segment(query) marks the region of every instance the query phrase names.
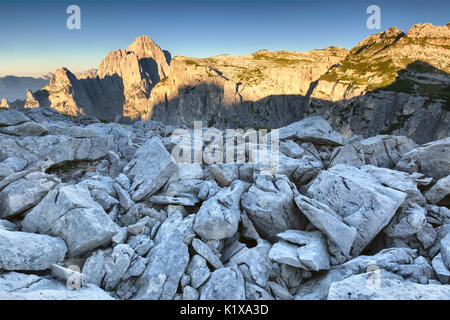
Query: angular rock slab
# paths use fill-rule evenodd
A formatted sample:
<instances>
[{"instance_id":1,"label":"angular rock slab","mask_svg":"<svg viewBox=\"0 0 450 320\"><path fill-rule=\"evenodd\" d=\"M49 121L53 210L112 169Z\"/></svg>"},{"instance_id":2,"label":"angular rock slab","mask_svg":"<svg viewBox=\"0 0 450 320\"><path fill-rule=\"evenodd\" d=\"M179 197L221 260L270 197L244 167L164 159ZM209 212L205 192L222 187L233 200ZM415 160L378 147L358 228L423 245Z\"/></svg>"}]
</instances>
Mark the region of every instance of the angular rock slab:
<instances>
[{"instance_id":1,"label":"angular rock slab","mask_svg":"<svg viewBox=\"0 0 450 320\"><path fill-rule=\"evenodd\" d=\"M403 155L399 162L396 164L395 169L410 173L419 172L438 180L450 175L450 137L444 139L428 143L409 152Z\"/></svg>"},{"instance_id":2,"label":"angular rock slab","mask_svg":"<svg viewBox=\"0 0 450 320\"><path fill-rule=\"evenodd\" d=\"M329 241L335 244L345 256L349 257L351 248L355 240L357 232L356 228L349 226L342 221L344 220L340 216L327 206L313 199L300 195L295 198L296 204L305 216L309 219L311 223L325 234L327 235Z\"/></svg>"},{"instance_id":3,"label":"angular rock slab","mask_svg":"<svg viewBox=\"0 0 450 320\"><path fill-rule=\"evenodd\" d=\"M23 212L32 207L42 200L45 196L56 184L59 180L53 176L38 172L34 172L27 175L23 178L15 181L6 186L0 193L0 218L6 218L14 216Z\"/></svg>"},{"instance_id":4,"label":"angular rock slab","mask_svg":"<svg viewBox=\"0 0 450 320\"><path fill-rule=\"evenodd\" d=\"M62 239L48 236L23 232L7 231L0 228L0 270L44 270L50 268L55 263L63 261L67 250L67 246Z\"/></svg>"},{"instance_id":5,"label":"angular rock slab","mask_svg":"<svg viewBox=\"0 0 450 320\"><path fill-rule=\"evenodd\" d=\"M228 267L220 269L213 272L210 277L207 283L201 288L200 293L200 300L245 300L245 289L243 276L237 267Z\"/></svg>"},{"instance_id":6,"label":"angular rock slab","mask_svg":"<svg viewBox=\"0 0 450 320\"><path fill-rule=\"evenodd\" d=\"M379 136L372 137L335 149L331 156L331 167L340 164L346 164L358 167L368 164L384 168L393 168L403 155L417 147L417 145L409 138L402 136L379 135Z\"/></svg>"},{"instance_id":7,"label":"angular rock slab","mask_svg":"<svg viewBox=\"0 0 450 320\"><path fill-rule=\"evenodd\" d=\"M354 167L346 165L338 165L320 173L311 184L308 189L306 194L310 197L326 205L340 215L346 224L357 229L357 234L354 242L352 246L351 254L356 257L375 237L390 221L395 214L397 210L403 203L406 197L406 193L386 187L380 184L378 180L372 176Z\"/></svg>"},{"instance_id":8,"label":"angular rock slab","mask_svg":"<svg viewBox=\"0 0 450 320\"><path fill-rule=\"evenodd\" d=\"M329 300L448 300L450 296L450 285L429 284L425 285L402 280L401 277L391 275L387 272L381 272L372 272L351 276L341 281L332 283L327 298Z\"/></svg>"},{"instance_id":9,"label":"angular rock slab","mask_svg":"<svg viewBox=\"0 0 450 320\"><path fill-rule=\"evenodd\" d=\"M447 176L439 180L433 187L426 191L425 196L430 203L439 205L441 206L445 206L450 207L450 175Z\"/></svg>"},{"instance_id":10,"label":"angular rock slab","mask_svg":"<svg viewBox=\"0 0 450 320\"><path fill-rule=\"evenodd\" d=\"M299 263L302 269L315 271L324 270L330 270L330 262L325 235L320 231L313 231L309 232L296 230L288 230L277 235L285 241L298 245L297 254Z\"/></svg>"},{"instance_id":11,"label":"angular rock slab","mask_svg":"<svg viewBox=\"0 0 450 320\"><path fill-rule=\"evenodd\" d=\"M145 197L150 196L157 192L168 180L173 174L177 173L178 167L171 155L166 149L159 138L153 137L137 150L133 158L129 164L124 170L132 181L130 192L132 195L132 200L136 202L144 199Z\"/></svg>"},{"instance_id":12,"label":"angular rock slab","mask_svg":"<svg viewBox=\"0 0 450 320\"><path fill-rule=\"evenodd\" d=\"M43 233L61 237L67 244L70 256L77 256L92 250L109 242L114 235L119 231L119 227L111 220L100 205L92 199L88 189L84 184L65 186L58 190L53 190L36 206L28 213L22 223L23 229L28 232L39 233Z\"/></svg>"},{"instance_id":13,"label":"angular rock slab","mask_svg":"<svg viewBox=\"0 0 450 320\"><path fill-rule=\"evenodd\" d=\"M97 136L90 138L77 138L61 135L31 136L21 137L12 137L8 135L0 134L0 158L15 157L25 159L30 164L34 162L40 161L48 157L56 164L60 164L69 161L92 160L96 160L106 156L112 144L113 140L113 136Z\"/></svg>"},{"instance_id":14,"label":"angular rock slab","mask_svg":"<svg viewBox=\"0 0 450 320\"><path fill-rule=\"evenodd\" d=\"M331 127L327 121L323 118L319 116L312 116L301 121L293 123L285 127L279 128L279 136L280 140L288 140L297 139L303 141L308 141L319 144L323 144L330 145L334 146L343 144L343 139L340 133L333 131Z\"/></svg>"},{"instance_id":15,"label":"angular rock slab","mask_svg":"<svg viewBox=\"0 0 450 320\"><path fill-rule=\"evenodd\" d=\"M240 203L241 195L245 192L248 187L248 183L238 180L232 183L229 187L224 190L219 192L213 197L204 202L195 216L193 230L205 240L220 240L230 237L236 233L241 216Z\"/></svg>"},{"instance_id":16,"label":"angular rock slab","mask_svg":"<svg viewBox=\"0 0 450 320\"><path fill-rule=\"evenodd\" d=\"M239 266L241 265L245 265L248 267L252 280L258 285L262 287L266 286L270 275L272 270L272 264L268 256L269 252L271 248L271 244L264 240L260 239L256 247L250 248L245 247L232 256L227 266L230 266L235 264Z\"/></svg>"},{"instance_id":17,"label":"angular rock slab","mask_svg":"<svg viewBox=\"0 0 450 320\"><path fill-rule=\"evenodd\" d=\"M299 229L302 224L299 214L294 202L294 192L291 188L289 181L285 176L273 181L269 178L265 179L261 175L257 180L242 197L241 202L243 207L254 226L261 236L271 241L276 239L277 234L289 229Z\"/></svg>"},{"instance_id":18,"label":"angular rock slab","mask_svg":"<svg viewBox=\"0 0 450 320\"><path fill-rule=\"evenodd\" d=\"M149 261L146 269L138 280L136 285L138 289L135 299L142 300L171 300L176 294L180 280L184 273L186 267L189 261L189 257L188 248L186 244L180 241L171 240L163 242L152 248L149 254Z\"/></svg>"},{"instance_id":19,"label":"angular rock slab","mask_svg":"<svg viewBox=\"0 0 450 320\"><path fill-rule=\"evenodd\" d=\"M14 272L0 274L0 300L113 300L113 298L107 293L96 286L89 284L76 290L71 289L63 282L47 277L39 277L35 275L30 275Z\"/></svg>"}]
</instances>

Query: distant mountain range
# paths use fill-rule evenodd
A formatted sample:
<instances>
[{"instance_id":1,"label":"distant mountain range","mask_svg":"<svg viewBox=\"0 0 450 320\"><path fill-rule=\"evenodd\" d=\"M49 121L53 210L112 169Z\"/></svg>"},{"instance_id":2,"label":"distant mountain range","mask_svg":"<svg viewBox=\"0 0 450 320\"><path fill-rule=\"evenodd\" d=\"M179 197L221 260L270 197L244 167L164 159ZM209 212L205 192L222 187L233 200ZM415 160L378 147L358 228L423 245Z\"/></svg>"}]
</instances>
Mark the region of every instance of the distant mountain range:
<instances>
[{"instance_id":1,"label":"distant mountain range","mask_svg":"<svg viewBox=\"0 0 450 320\"><path fill-rule=\"evenodd\" d=\"M28 92L26 101L9 106L15 108L49 106L67 115L76 116L84 114L111 121L121 118L126 121L153 119L169 124L191 124L195 120L202 120L207 126L248 128L254 126L276 128L315 114L321 114L346 136L357 134L372 136L380 133L406 135L421 143L450 136L450 25L437 26L427 23L414 25L406 34L394 27L364 39L351 50L335 47L305 52L271 51L263 50L244 56L221 55L209 58L171 57L170 53L162 49L146 36L139 37L126 50L119 49L107 54L97 70L75 75L65 68L58 69L46 86L34 92ZM1 105L8 106L4 100Z\"/></svg>"},{"instance_id":2,"label":"distant mountain range","mask_svg":"<svg viewBox=\"0 0 450 320\"><path fill-rule=\"evenodd\" d=\"M26 90L29 89L35 91L42 88L48 84L52 74L46 75L38 78L30 77L21 77L9 75L4 77L0 77L0 97L5 98L9 101L13 101L17 99L26 99Z\"/></svg>"}]
</instances>

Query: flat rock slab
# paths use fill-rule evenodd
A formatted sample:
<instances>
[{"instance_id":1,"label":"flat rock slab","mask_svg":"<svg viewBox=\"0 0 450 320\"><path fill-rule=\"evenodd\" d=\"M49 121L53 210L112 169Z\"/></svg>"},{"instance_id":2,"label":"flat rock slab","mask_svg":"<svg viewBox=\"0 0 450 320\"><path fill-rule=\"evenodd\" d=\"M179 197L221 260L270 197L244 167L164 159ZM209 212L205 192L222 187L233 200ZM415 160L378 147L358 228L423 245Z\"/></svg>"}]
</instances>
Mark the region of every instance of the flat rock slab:
<instances>
[{"instance_id":1,"label":"flat rock slab","mask_svg":"<svg viewBox=\"0 0 450 320\"><path fill-rule=\"evenodd\" d=\"M450 285L429 284L425 285L402 280L401 277L390 276L388 272L371 272L349 277L341 281L335 282L331 285L327 298L330 300L448 300L450 296Z\"/></svg>"},{"instance_id":2,"label":"flat rock slab","mask_svg":"<svg viewBox=\"0 0 450 320\"><path fill-rule=\"evenodd\" d=\"M41 277L34 275L30 275L14 272L0 274L0 300L114 300L110 295L98 287L90 284L75 290L68 287L64 282L53 279L49 277Z\"/></svg>"},{"instance_id":3,"label":"flat rock slab","mask_svg":"<svg viewBox=\"0 0 450 320\"><path fill-rule=\"evenodd\" d=\"M291 124L285 127L279 128L279 136L280 140L290 140L297 139L303 141L309 141L314 143L330 145L334 146L343 144L343 139L340 133L333 131L331 127L327 121L323 118L319 116L313 116Z\"/></svg>"},{"instance_id":4,"label":"flat rock slab","mask_svg":"<svg viewBox=\"0 0 450 320\"><path fill-rule=\"evenodd\" d=\"M396 164L395 169L410 173L419 172L438 180L450 175L450 137L444 139L428 143L409 152L403 155L399 162Z\"/></svg>"},{"instance_id":5,"label":"flat rock slab","mask_svg":"<svg viewBox=\"0 0 450 320\"><path fill-rule=\"evenodd\" d=\"M23 232L9 231L0 229L0 269L9 270L44 270L50 268L55 263L61 262L64 258L67 250L67 246L62 239L53 237L46 235L35 234Z\"/></svg>"}]
</instances>

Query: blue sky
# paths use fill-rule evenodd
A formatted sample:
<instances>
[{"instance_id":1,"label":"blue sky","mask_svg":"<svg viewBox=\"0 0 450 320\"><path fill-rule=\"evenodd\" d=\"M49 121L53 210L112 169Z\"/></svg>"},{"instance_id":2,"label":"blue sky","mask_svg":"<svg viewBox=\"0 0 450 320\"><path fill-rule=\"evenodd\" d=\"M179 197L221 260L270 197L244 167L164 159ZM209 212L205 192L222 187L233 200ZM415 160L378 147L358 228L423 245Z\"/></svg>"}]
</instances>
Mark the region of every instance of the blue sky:
<instances>
[{"instance_id":1,"label":"blue sky","mask_svg":"<svg viewBox=\"0 0 450 320\"><path fill-rule=\"evenodd\" d=\"M394 25L406 32L415 23L430 22L438 26L449 23L450 1L424 0L371 0L367 1L291 0L278 1L242 0L221 1L217 0L176 1L172 0L158 1L114 1L86 0L58 1L0 0L0 77L9 74L37 76L44 73L53 72L58 68L64 66L75 72L97 67L107 52L120 48L126 48L137 36L146 35L152 38L159 46L175 55L203 57L225 54L244 55L261 49L303 51L335 45L350 48L367 36L382 30L369 30L366 26L367 15L366 8L373 3L381 7L381 29L386 29ZM81 9L81 30L67 30L66 25L66 7L76 3Z\"/></svg>"}]
</instances>

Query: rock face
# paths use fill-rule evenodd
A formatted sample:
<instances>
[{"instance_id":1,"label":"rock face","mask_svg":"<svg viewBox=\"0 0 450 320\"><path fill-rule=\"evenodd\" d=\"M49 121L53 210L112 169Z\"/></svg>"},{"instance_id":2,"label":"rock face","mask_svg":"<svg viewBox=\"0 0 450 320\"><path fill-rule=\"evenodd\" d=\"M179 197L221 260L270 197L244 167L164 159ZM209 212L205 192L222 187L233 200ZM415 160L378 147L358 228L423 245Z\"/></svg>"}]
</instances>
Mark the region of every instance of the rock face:
<instances>
[{"instance_id":1,"label":"rock face","mask_svg":"<svg viewBox=\"0 0 450 320\"><path fill-rule=\"evenodd\" d=\"M72 116L93 115L106 120L113 121L123 117L138 119L145 111L147 100L151 90L167 73L170 59L150 38L143 36L138 38L126 50L120 49L109 53L101 63L95 77L91 73L87 76L78 75L78 78L66 68L58 69L51 78L49 84L33 94L29 92L25 104L26 108L34 107L38 105L51 107L64 114Z\"/></svg>"},{"instance_id":2,"label":"rock face","mask_svg":"<svg viewBox=\"0 0 450 320\"><path fill-rule=\"evenodd\" d=\"M414 25L406 34L394 27L383 32L369 36L354 47L343 61L321 76L312 93L306 113L323 115L331 124L345 135L360 134L369 137L382 133L389 134L406 135L419 143L440 139L449 136L449 102L447 94L450 82L448 61L450 57L450 26L435 26L428 23Z\"/></svg>"}]
</instances>

